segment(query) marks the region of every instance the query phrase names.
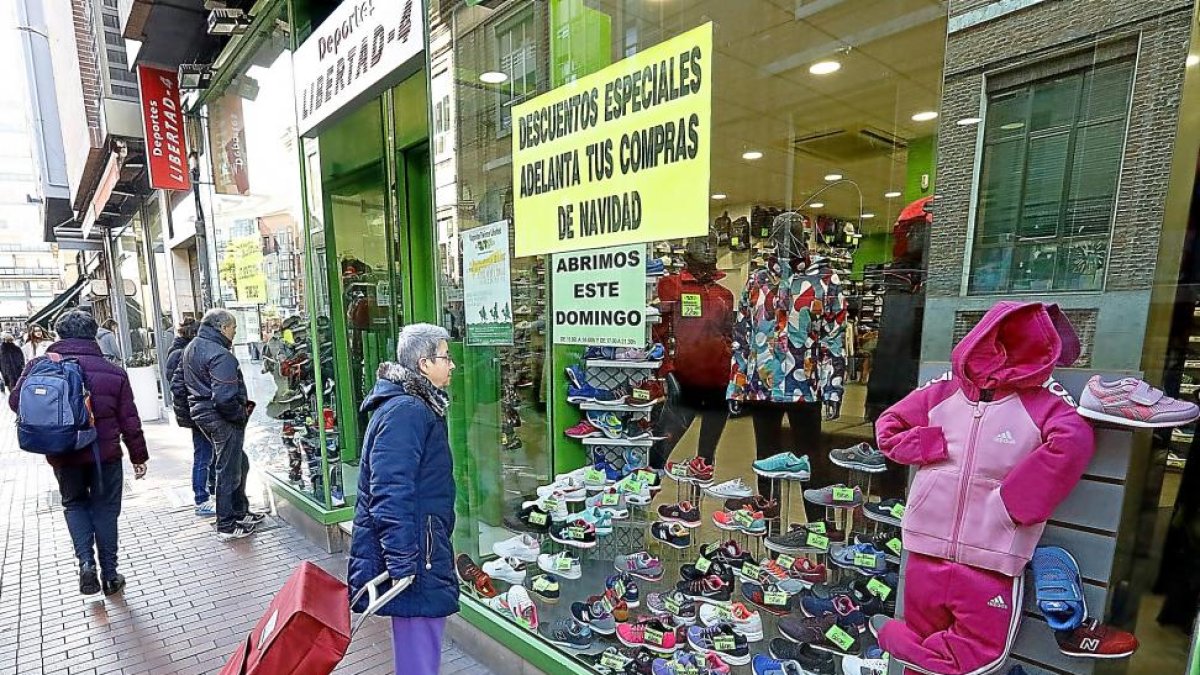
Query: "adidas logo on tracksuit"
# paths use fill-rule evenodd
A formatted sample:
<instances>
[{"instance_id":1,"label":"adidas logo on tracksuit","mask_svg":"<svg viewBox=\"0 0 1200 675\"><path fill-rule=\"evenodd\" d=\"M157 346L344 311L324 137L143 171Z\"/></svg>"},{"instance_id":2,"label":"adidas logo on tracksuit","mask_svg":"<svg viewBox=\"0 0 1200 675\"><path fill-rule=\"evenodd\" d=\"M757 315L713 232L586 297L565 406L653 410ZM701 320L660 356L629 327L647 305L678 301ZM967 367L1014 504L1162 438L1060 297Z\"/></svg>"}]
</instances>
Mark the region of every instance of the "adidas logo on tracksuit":
<instances>
[{"instance_id":1,"label":"adidas logo on tracksuit","mask_svg":"<svg viewBox=\"0 0 1200 675\"><path fill-rule=\"evenodd\" d=\"M1006 610L1009 608L1003 597L999 595L997 595L988 602L988 606L999 609Z\"/></svg>"},{"instance_id":2,"label":"adidas logo on tracksuit","mask_svg":"<svg viewBox=\"0 0 1200 675\"><path fill-rule=\"evenodd\" d=\"M1015 444L1015 440L1011 432L1006 430L996 436L995 436L994 440L1002 444Z\"/></svg>"}]
</instances>

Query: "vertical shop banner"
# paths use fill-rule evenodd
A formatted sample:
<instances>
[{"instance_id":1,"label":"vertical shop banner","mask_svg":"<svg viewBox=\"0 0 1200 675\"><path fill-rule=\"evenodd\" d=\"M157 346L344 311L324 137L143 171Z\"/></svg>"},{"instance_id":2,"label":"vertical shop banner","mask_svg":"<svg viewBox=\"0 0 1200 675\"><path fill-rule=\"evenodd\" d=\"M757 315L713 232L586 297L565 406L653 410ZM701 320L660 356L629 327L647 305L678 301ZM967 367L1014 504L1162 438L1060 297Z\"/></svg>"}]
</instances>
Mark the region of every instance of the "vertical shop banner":
<instances>
[{"instance_id":1,"label":"vertical shop banner","mask_svg":"<svg viewBox=\"0 0 1200 675\"><path fill-rule=\"evenodd\" d=\"M245 128L241 96L228 94L208 105L209 134L211 138L214 185L214 189L218 194L235 195L246 195L250 193L247 160Z\"/></svg>"},{"instance_id":2,"label":"vertical shop banner","mask_svg":"<svg viewBox=\"0 0 1200 675\"><path fill-rule=\"evenodd\" d=\"M466 317L467 345L512 345L514 335L510 271L509 236L509 221L504 220L463 232L463 264L464 308Z\"/></svg>"},{"instance_id":3,"label":"vertical shop banner","mask_svg":"<svg viewBox=\"0 0 1200 675\"><path fill-rule=\"evenodd\" d=\"M266 280L264 269L264 257L259 239L253 235L232 240L223 251L219 268L220 279L226 286L232 288L239 303L254 304L263 304L267 303Z\"/></svg>"},{"instance_id":4,"label":"vertical shop banner","mask_svg":"<svg viewBox=\"0 0 1200 675\"><path fill-rule=\"evenodd\" d=\"M712 28L711 22L514 107L512 145L517 257L702 235L708 232L712 77L713 73Z\"/></svg>"},{"instance_id":5,"label":"vertical shop banner","mask_svg":"<svg viewBox=\"0 0 1200 675\"><path fill-rule=\"evenodd\" d=\"M179 99L177 75L174 71L139 65L137 69L145 143L149 172L150 187L154 189L185 191L190 189L190 172L183 117Z\"/></svg>"},{"instance_id":6,"label":"vertical shop banner","mask_svg":"<svg viewBox=\"0 0 1200 675\"><path fill-rule=\"evenodd\" d=\"M424 62L417 58L424 50L423 4L418 0L344 0L314 32L294 52L293 61L299 134L309 137L320 131L316 128L340 110L346 110L378 93L381 88L407 74L402 67L415 72Z\"/></svg>"},{"instance_id":7,"label":"vertical shop banner","mask_svg":"<svg viewBox=\"0 0 1200 675\"><path fill-rule=\"evenodd\" d=\"M644 347L646 342L645 312L646 308L646 246L637 244L556 255L551 258L553 342L557 344L627 347Z\"/></svg>"}]
</instances>

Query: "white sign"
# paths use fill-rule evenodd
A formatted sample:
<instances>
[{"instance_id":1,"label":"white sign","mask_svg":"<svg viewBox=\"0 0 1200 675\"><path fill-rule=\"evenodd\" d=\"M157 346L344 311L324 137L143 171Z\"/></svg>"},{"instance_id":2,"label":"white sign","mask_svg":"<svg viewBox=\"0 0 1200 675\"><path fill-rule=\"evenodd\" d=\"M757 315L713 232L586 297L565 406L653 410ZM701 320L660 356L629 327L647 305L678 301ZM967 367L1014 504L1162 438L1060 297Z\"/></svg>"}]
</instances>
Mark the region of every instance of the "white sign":
<instances>
[{"instance_id":1,"label":"white sign","mask_svg":"<svg viewBox=\"0 0 1200 675\"><path fill-rule=\"evenodd\" d=\"M419 0L345 0L294 53L293 62L299 132L304 137L339 110L377 94L373 87L401 67L412 62L423 53L424 35L422 4Z\"/></svg>"},{"instance_id":2,"label":"white sign","mask_svg":"<svg viewBox=\"0 0 1200 675\"><path fill-rule=\"evenodd\" d=\"M646 245L635 244L552 255L553 339L555 344L627 347L643 347L646 342Z\"/></svg>"},{"instance_id":3,"label":"white sign","mask_svg":"<svg viewBox=\"0 0 1200 675\"><path fill-rule=\"evenodd\" d=\"M509 221L503 220L463 232L463 265L464 305L468 345L513 345L515 307L512 307L509 244ZM524 307L526 315L530 308Z\"/></svg>"}]
</instances>

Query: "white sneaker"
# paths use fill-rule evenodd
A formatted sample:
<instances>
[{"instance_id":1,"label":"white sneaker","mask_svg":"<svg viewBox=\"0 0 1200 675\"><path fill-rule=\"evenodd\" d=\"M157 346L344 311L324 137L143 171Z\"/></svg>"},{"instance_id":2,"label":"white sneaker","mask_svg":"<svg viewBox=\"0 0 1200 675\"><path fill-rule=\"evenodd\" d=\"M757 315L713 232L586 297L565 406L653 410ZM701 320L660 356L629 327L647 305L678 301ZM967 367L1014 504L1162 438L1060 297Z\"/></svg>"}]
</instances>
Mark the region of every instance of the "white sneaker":
<instances>
[{"instance_id":1,"label":"white sneaker","mask_svg":"<svg viewBox=\"0 0 1200 675\"><path fill-rule=\"evenodd\" d=\"M549 514L552 520L557 521L561 521L566 520L569 516L569 512L566 505L567 501L565 495L560 492L551 492L543 496L539 496L537 500L522 502L522 508L527 508L535 505L543 511Z\"/></svg>"},{"instance_id":2,"label":"white sneaker","mask_svg":"<svg viewBox=\"0 0 1200 675\"><path fill-rule=\"evenodd\" d=\"M254 534L256 526L252 524L238 523L233 530L226 532L218 531L218 537L219 541L229 541L248 537Z\"/></svg>"},{"instance_id":3,"label":"white sneaker","mask_svg":"<svg viewBox=\"0 0 1200 675\"><path fill-rule=\"evenodd\" d=\"M484 563L482 567L483 571L492 577L513 584L522 584L526 577L526 564L519 559L502 557Z\"/></svg>"},{"instance_id":4,"label":"white sneaker","mask_svg":"<svg viewBox=\"0 0 1200 675\"><path fill-rule=\"evenodd\" d=\"M753 495L754 491L739 478L735 478L718 484L705 487L704 490L709 495L720 498L734 498L749 497Z\"/></svg>"},{"instance_id":5,"label":"white sneaker","mask_svg":"<svg viewBox=\"0 0 1200 675\"><path fill-rule=\"evenodd\" d=\"M636 492L630 490L630 484L627 477L617 484L618 489L623 493L625 499L629 504L638 505L648 505L652 500L652 494L650 488L645 484L641 482L641 489Z\"/></svg>"},{"instance_id":6,"label":"white sneaker","mask_svg":"<svg viewBox=\"0 0 1200 675\"><path fill-rule=\"evenodd\" d=\"M762 620L759 611L747 608L742 602L734 602L730 607L722 607L706 603L700 604L698 618L703 626L710 626L723 622L729 623L733 627L734 631L746 637L748 642L761 641L764 637Z\"/></svg>"},{"instance_id":7,"label":"white sneaker","mask_svg":"<svg viewBox=\"0 0 1200 675\"><path fill-rule=\"evenodd\" d=\"M566 579L580 579L582 574L578 557L565 551L555 554L542 554L538 556L538 565L540 569Z\"/></svg>"},{"instance_id":8,"label":"white sneaker","mask_svg":"<svg viewBox=\"0 0 1200 675\"><path fill-rule=\"evenodd\" d=\"M587 496L587 490L582 478L582 475L577 478L572 475L564 475L561 480L557 480L549 485L543 486L537 488L537 493L540 498L557 492L561 493L564 500L570 502L576 502L583 501Z\"/></svg>"},{"instance_id":9,"label":"white sneaker","mask_svg":"<svg viewBox=\"0 0 1200 675\"><path fill-rule=\"evenodd\" d=\"M540 550L540 545L537 539L525 533L503 541L497 542L493 545L493 553L502 558L508 557L532 563L537 561Z\"/></svg>"},{"instance_id":10,"label":"white sneaker","mask_svg":"<svg viewBox=\"0 0 1200 675\"><path fill-rule=\"evenodd\" d=\"M520 585L513 585L506 594L506 602L509 611L516 622L530 630L537 630L539 623L536 605L532 601L526 589Z\"/></svg>"},{"instance_id":11,"label":"white sneaker","mask_svg":"<svg viewBox=\"0 0 1200 675\"><path fill-rule=\"evenodd\" d=\"M196 516L201 517L214 517L216 514L215 500L211 498L202 504L196 505L194 511Z\"/></svg>"},{"instance_id":12,"label":"white sneaker","mask_svg":"<svg viewBox=\"0 0 1200 675\"><path fill-rule=\"evenodd\" d=\"M609 487L604 489L600 492L588 498L585 502L585 507L589 510L596 508L607 510L611 513L614 520L623 519L628 518L629 514L626 502L626 493L614 487ZM611 495L616 495L615 503Z\"/></svg>"}]
</instances>

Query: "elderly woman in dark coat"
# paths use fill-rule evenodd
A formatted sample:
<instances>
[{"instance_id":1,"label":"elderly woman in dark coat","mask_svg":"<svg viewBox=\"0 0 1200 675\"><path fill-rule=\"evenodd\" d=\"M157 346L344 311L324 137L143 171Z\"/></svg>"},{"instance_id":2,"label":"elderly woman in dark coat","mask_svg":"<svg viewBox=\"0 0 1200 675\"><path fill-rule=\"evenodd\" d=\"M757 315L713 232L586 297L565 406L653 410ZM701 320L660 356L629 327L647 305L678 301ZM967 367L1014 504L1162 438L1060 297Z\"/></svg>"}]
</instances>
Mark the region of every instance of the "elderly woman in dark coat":
<instances>
[{"instance_id":1,"label":"elderly woman in dark coat","mask_svg":"<svg viewBox=\"0 0 1200 675\"><path fill-rule=\"evenodd\" d=\"M383 573L406 588L378 612L392 618L396 673L435 675L439 670L442 634L447 616L458 611L458 586L450 537L453 530L455 490L445 414L449 403L446 392L455 366L447 351L449 334L444 329L427 323L405 326L397 340L397 360L379 365L378 380L361 408L373 414L365 432L348 572L351 594ZM354 610L364 611L365 598Z\"/></svg>"},{"instance_id":2,"label":"elderly woman in dark coat","mask_svg":"<svg viewBox=\"0 0 1200 675\"><path fill-rule=\"evenodd\" d=\"M14 388L24 367L25 358L21 349L16 343L13 335L7 331L0 335L0 378L3 382L4 389L10 390Z\"/></svg>"}]
</instances>

